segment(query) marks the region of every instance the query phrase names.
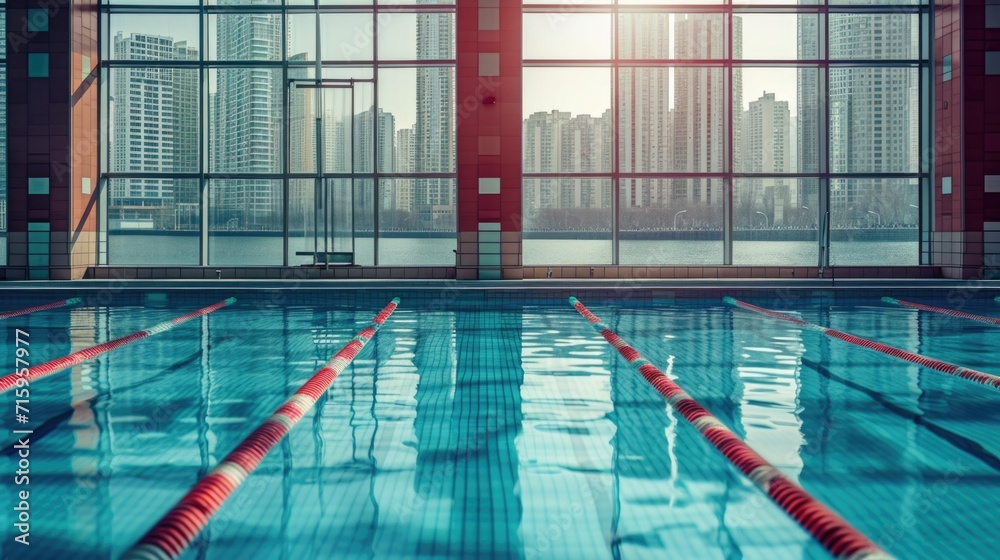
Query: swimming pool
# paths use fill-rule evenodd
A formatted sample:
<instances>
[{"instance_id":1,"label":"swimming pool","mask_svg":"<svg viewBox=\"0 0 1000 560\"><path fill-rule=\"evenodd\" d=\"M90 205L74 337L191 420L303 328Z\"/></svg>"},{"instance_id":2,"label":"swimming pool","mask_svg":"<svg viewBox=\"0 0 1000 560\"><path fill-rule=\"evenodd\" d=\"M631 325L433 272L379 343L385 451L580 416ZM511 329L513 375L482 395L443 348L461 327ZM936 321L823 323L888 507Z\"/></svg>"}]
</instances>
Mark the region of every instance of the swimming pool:
<instances>
[{"instance_id":1,"label":"swimming pool","mask_svg":"<svg viewBox=\"0 0 1000 560\"><path fill-rule=\"evenodd\" d=\"M826 558L826 551L713 448L557 294L376 291L335 293L129 292L84 295L84 303L6 320L5 364L14 371L17 328L30 335L30 360L36 364L143 329L235 295L236 303L31 384L30 401L30 547L15 543L16 487L7 483L4 558L109 558L121 555L397 294L402 304L328 391L237 490L186 552L185 558L512 558ZM996 540L986 522L996 514L1000 485L1000 392L724 304L719 297L644 300L632 292L583 293L582 302L770 462L888 551L901 558L993 558ZM999 374L1000 327L885 304L877 297L902 293L791 291L737 292L740 299L820 324L967 367ZM1000 306L986 289L908 294L902 298L1000 318ZM3 300L3 310L64 298L40 294ZM16 430L13 393L4 394L5 425ZM18 469L14 435L5 449L9 477Z\"/></svg>"}]
</instances>

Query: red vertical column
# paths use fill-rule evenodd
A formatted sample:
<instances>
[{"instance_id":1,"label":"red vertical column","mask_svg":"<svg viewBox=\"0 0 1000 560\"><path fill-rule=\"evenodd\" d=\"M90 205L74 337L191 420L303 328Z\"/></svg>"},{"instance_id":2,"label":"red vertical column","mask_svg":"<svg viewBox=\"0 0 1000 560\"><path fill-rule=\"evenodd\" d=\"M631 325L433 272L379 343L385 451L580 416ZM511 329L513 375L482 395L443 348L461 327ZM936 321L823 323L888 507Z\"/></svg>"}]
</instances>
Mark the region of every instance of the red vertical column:
<instances>
[{"instance_id":1,"label":"red vertical column","mask_svg":"<svg viewBox=\"0 0 1000 560\"><path fill-rule=\"evenodd\" d=\"M934 131L935 151L935 173L933 190L934 208L934 221L932 231L932 263L941 266L945 275L953 276L961 270L963 260L961 239L963 232L962 178L962 80L964 76L961 42L961 6L959 0L942 0L936 3L935 26L935 97L936 101Z\"/></svg>"},{"instance_id":2,"label":"red vertical column","mask_svg":"<svg viewBox=\"0 0 1000 560\"><path fill-rule=\"evenodd\" d=\"M975 111L966 114L966 122L970 127L982 125L980 144L966 140L967 145L982 146L982 150L967 162L966 172L970 193L966 200L967 206L975 206L974 210L970 208L968 221L977 226L981 223L981 230L971 231L968 252L982 257L982 275L994 278L1000 276L1000 106L995 99L1000 87L1000 29L1000 5L993 1L977 0L966 7L970 23L965 39L969 53L982 49L982 56L990 59L986 67L977 66L985 70L981 76L972 76L966 84L967 97L976 100L983 116L977 121ZM979 231L982 232L981 246L977 244Z\"/></svg>"},{"instance_id":3,"label":"red vertical column","mask_svg":"<svg viewBox=\"0 0 1000 560\"><path fill-rule=\"evenodd\" d=\"M520 279L521 272L521 2L502 2L498 0L459 0L457 6L457 70L456 74L458 165L458 279Z\"/></svg>"},{"instance_id":4,"label":"red vertical column","mask_svg":"<svg viewBox=\"0 0 1000 560\"><path fill-rule=\"evenodd\" d=\"M82 52L89 53L92 66L97 64L97 0L12 0L7 3L8 93L8 267L3 271L6 279L66 280L81 277L93 260L80 246L79 257L75 258L84 229L95 236L96 215L90 202L95 199L93 184L97 171L97 94L93 79L84 80L82 76ZM85 173L92 178L88 194L82 188Z\"/></svg>"},{"instance_id":5,"label":"red vertical column","mask_svg":"<svg viewBox=\"0 0 1000 560\"><path fill-rule=\"evenodd\" d=\"M1000 107L991 100L1000 86L1000 74L989 68L988 58L1000 56L1000 48L1000 28L995 16L987 19L987 2L983 0L940 0L936 3L935 24L935 143L935 162L933 250L934 263L941 265L944 276L956 278L994 277L1000 267Z\"/></svg>"}]
</instances>

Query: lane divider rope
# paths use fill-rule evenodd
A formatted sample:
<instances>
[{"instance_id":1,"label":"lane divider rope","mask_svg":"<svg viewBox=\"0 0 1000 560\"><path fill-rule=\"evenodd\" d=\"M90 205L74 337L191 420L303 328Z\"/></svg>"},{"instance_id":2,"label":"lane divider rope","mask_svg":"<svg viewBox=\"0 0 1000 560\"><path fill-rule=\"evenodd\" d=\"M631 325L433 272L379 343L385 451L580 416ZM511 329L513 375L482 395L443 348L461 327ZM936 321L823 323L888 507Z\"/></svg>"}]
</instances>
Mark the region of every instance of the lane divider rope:
<instances>
[{"instance_id":1,"label":"lane divider rope","mask_svg":"<svg viewBox=\"0 0 1000 560\"><path fill-rule=\"evenodd\" d=\"M901 300L886 296L881 298L883 302L896 305L955 317L968 319L984 323L995 325L1000 325L1000 318L972 314L956 310L930 306L918 303Z\"/></svg>"},{"instance_id":2,"label":"lane divider rope","mask_svg":"<svg viewBox=\"0 0 1000 560\"><path fill-rule=\"evenodd\" d=\"M720 452L835 557L856 560L888 559L892 557L836 513L820 502L763 458L681 388L614 332L575 297L570 297L569 301L574 307L609 344L637 371L693 426Z\"/></svg>"},{"instance_id":3,"label":"lane divider rope","mask_svg":"<svg viewBox=\"0 0 1000 560\"><path fill-rule=\"evenodd\" d=\"M229 497L256 468L267 454L314 405L321 395L327 391L335 379L357 355L399 305L399 298L394 298L370 323L340 349L329 362L300 387L295 393L231 452L211 471L194 485L184 497L145 534L137 543L122 556L122 560L175 560L193 541Z\"/></svg>"},{"instance_id":4,"label":"lane divider rope","mask_svg":"<svg viewBox=\"0 0 1000 560\"><path fill-rule=\"evenodd\" d=\"M133 333L117 339L93 346L27 369L28 373L24 376L16 372L0 378L0 395L16 386L18 379L23 378L30 382L40 379L129 344L166 331L197 317L206 315L235 302L237 298L229 298L223 301L158 324L150 328Z\"/></svg>"},{"instance_id":5,"label":"lane divider rope","mask_svg":"<svg viewBox=\"0 0 1000 560\"><path fill-rule=\"evenodd\" d=\"M1000 389L1000 377L992 374L968 368L918 354L860 337L844 332L807 322L800 319L760 307L726 296L724 300L727 304L774 318L792 323L807 329L816 331L831 337L865 348L872 350L934 370L959 377L996 389Z\"/></svg>"},{"instance_id":6,"label":"lane divider rope","mask_svg":"<svg viewBox=\"0 0 1000 560\"><path fill-rule=\"evenodd\" d=\"M82 302L82 298L77 297L57 302L30 307L18 310L7 311L0 313L0 320L29 314L58 308L66 306L71 306L79 304Z\"/></svg>"}]
</instances>

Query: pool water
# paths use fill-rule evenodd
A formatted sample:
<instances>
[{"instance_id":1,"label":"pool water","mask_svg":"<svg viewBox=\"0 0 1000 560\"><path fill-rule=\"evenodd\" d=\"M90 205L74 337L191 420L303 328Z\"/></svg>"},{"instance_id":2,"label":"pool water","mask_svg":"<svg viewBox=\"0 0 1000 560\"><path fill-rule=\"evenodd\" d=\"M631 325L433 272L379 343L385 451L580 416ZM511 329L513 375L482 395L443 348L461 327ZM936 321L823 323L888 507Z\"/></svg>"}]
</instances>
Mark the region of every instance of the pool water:
<instances>
[{"instance_id":1,"label":"pool water","mask_svg":"<svg viewBox=\"0 0 1000 560\"><path fill-rule=\"evenodd\" d=\"M233 495L188 550L184 558L827 558L826 551L721 456L563 300L511 302L490 311L408 301L404 292L401 305L328 392ZM774 465L888 551L901 558L994 558L997 540L989 525L1000 509L1000 392L723 304L719 299L650 302L580 298L590 309ZM30 547L14 542L16 453L13 392L5 394L6 457L3 558L116 558L143 535L181 497L375 315L382 305L353 307L328 302L231 306L31 384ZM877 298L819 300L761 299L742 293L741 299L821 324L968 367L999 374L1000 327L881 304ZM232 295L219 292L50 311L7 320L3 363L14 370L15 327L30 333L30 360L35 364L142 329ZM960 301L963 311L1000 316L991 295ZM915 301L956 309L956 302L924 297ZM32 303L6 301L4 310Z\"/></svg>"}]
</instances>

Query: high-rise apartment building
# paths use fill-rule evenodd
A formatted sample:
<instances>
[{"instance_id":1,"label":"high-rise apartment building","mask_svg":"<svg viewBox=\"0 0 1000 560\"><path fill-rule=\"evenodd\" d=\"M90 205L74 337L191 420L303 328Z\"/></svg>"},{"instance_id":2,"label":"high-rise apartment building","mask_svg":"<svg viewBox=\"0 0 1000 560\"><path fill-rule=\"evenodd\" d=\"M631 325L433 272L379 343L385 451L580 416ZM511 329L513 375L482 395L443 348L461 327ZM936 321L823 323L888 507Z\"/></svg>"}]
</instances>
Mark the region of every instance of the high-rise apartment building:
<instances>
[{"instance_id":1,"label":"high-rise apartment building","mask_svg":"<svg viewBox=\"0 0 1000 560\"><path fill-rule=\"evenodd\" d=\"M216 91L212 100L213 128L212 171L239 173L278 173L282 171L282 71L265 68L221 68L216 71ZM216 22L216 60L280 60L282 53L282 18L280 14L264 13L233 13L218 15ZM281 190L273 180L236 179L225 181L213 200L213 211L217 220L233 221L237 228L263 228L280 227ZM256 0L229 0L228 5L268 3Z\"/></svg>"},{"instance_id":2,"label":"high-rise apartment building","mask_svg":"<svg viewBox=\"0 0 1000 560\"><path fill-rule=\"evenodd\" d=\"M436 67L421 67L416 70L416 119L413 142L414 158L414 173L449 173L455 170L455 111L452 67ZM431 13L417 15L416 54L418 60L448 60L454 58L454 20ZM414 211L419 212L422 222L431 225L447 214L453 216L455 206L454 179L415 179L412 197ZM428 0L418 0L417 4L434 3Z\"/></svg>"},{"instance_id":3,"label":"high-rise apartment building","mask_svg":"<svg viewBox=\"0 0 1000 560\"><path fill-rule=\"evenodd\" d=\"M611 157L613 152L611 114L610 108L597 118L587 114L574 116L567 112L557 111L533 113L525 120L523 126L523 170L528 173L575 173L598 172L605 173L611 170ZM611 208L611 194L601 179L577 178L568 176L560 178L545 178L527 182L523 196L530 207L539 209L548 208Z\"/></svg>"},{"instance_id":4,"label":"high-rise apartment building","mask_svg":"<svg viewBox=\"0 0 1000 560\"><path fill-rule=\"evenodd\" d=\"M913 68L859 67L830 68L827 98L829 102L829 170L834 173L857 173L916 172L919 160L919 94L918 72ZM828 18L830 58L842 60L902 60L919 58L917 35L919 31L914 19L907 14L831 14ZM819 136L811 115L818 114L820 100L818 74L801 72L799 79L798 119L800 140L798 155L798 168L809 171L818 169ZM860 207L861 199L876 200L887 183L882 179L857 179L849 181L833 181L830 192L831 214L836 219L855 222L871 213ZM805 37L815 37L816 18L800 18L798 29L800 56L804 56L803 50L811 47Z\"/></svg>"},{"instance_id":5,"label":"high-rise apartment building","mask_svg":"<svg viewBox=\"0 0 1000 560\"><path fill-rule=\"evenodd\" d=\"M740 171L745 173L784 174L793 172L791 157L792 147L789 104L788 100L778 100L774 93L764 92L762 96L749 104L749 109L741 116L743 157ZM788 207L798 209L799 194L793 187L795 181L785 178L751 178L741 180L740 187L736 192L736 207L751 210L759 203L766 208L773 208L771 225L783 225L785 211Z\"/></svg>"},{"instance_id":6,"label":"high-rise apartment building","mask_svg":"<svg viewBox=\"0 0 1000 560\"><path fill-rule=\"evenodd\" d=\"M728 80L722 68L677 68L674 81L673 148L674 170L688 172L722 172L726 167L727 141L725 100ZM720 59L727 56L725 19L711 14L687 14L675 20L674 35L675 43L674 56L679 59ZM723 193L712 179L680 179L673 181L672 200L720 207ZM733 59L741 58L742 19L733 17ZM734 69L732 101L734 107L742 107L742 78ZM740 111L734 111L733 119L734 131L740 130Z\"/></svg>"},{"instance_id":7,"label":"high-rise apartment building","mask_svg":"<svg viewBox=\"0 0 1000 560\"><path fill-rule=\"evenodd\" d=\"M618 115L620 131L619 146L619 168L625 172L648 172L673 171L673 130L670 103L670 69L655 67L629 67L620 69ZM669 59L672 33L670 14L659 14L622 14L619 19L619 57L623 59ZM628 181L628 187L622 190L619 204L624 208L659 206L669 201L669 194L659 192L668 184L663 180L642 178Z\"/></svg>"},{"instance_id":8,"label":"high-rise apartment building","mask_svg":"<svg viewBox=\"0 0 1000 560\"><path fill-rule=\"evenodd\" d=\"M118 68L114 71L110 104L113 126L110 132L112 150L109 167L112 171L146 173L197 173L200 158L199 125L199 84L198 71L193 69L150 66ZM194 181L169 178L131 178L112 181L109 217L117 227L172 229L193 229L198 227L199 189ZM177 42L171 37L140 33L126 34L119 32L114 39L112 55L117 59L157 61L170 60L198 60L198 50L184 41Z\"/></svg>"}]
</instances>

